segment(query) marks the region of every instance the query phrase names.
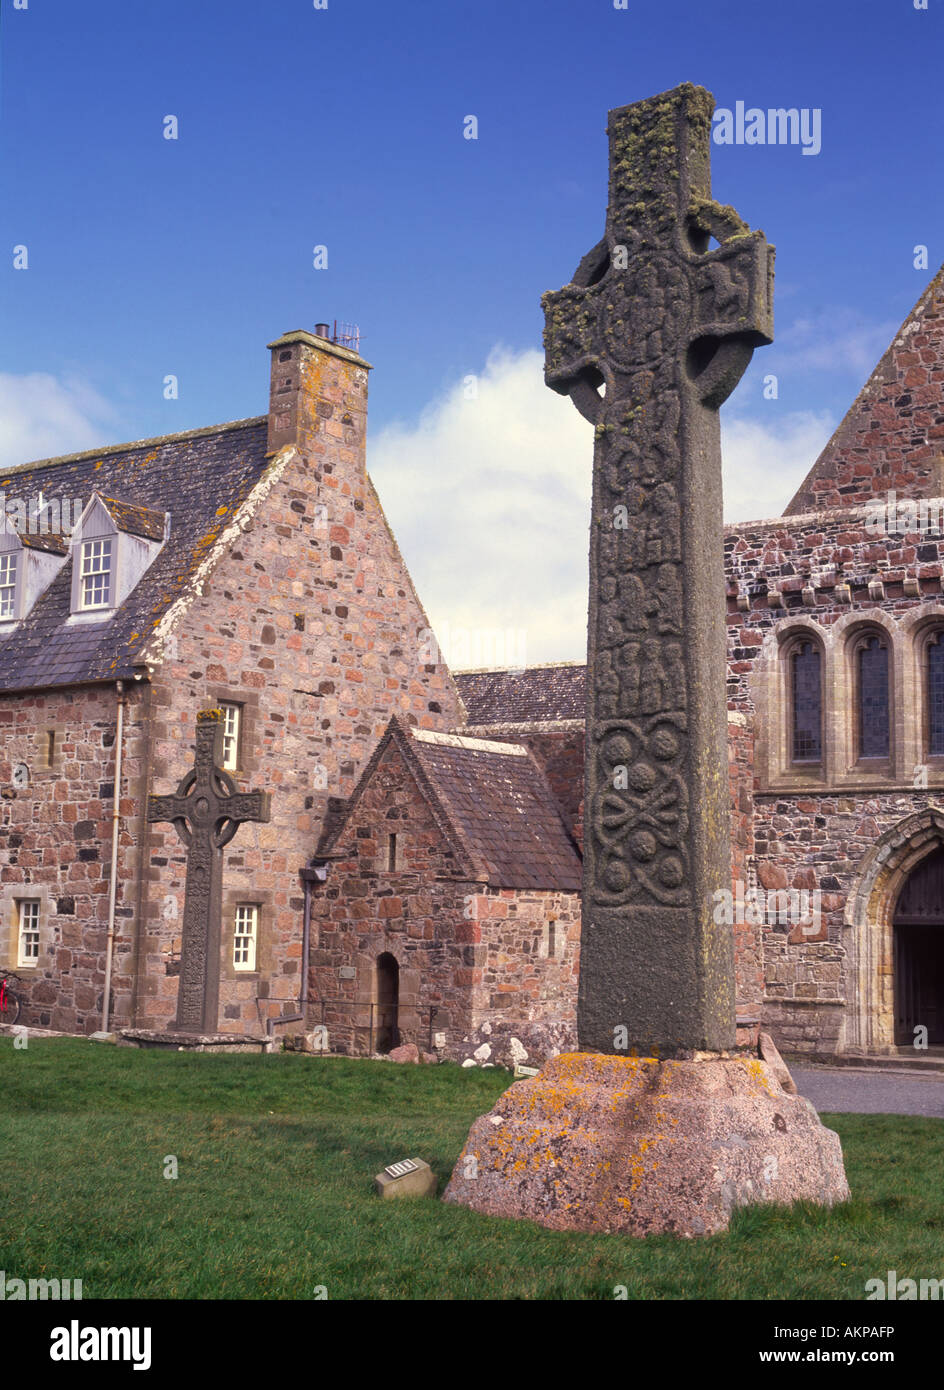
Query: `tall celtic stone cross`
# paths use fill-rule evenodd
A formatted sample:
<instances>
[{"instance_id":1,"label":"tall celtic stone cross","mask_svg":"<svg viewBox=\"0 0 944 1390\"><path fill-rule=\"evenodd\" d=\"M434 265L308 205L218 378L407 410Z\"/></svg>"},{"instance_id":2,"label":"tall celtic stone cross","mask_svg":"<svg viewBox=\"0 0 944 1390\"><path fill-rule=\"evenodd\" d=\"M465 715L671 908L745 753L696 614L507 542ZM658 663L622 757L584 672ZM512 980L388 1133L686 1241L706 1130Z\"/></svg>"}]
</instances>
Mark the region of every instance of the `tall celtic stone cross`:
<instances>
[{"instance_id":1,"label":"tall celtic stone cross","mask_svg":"<svg viewBox=\"0 0 944 1390\"><path fill-rule=\"evenodd\" d=\"M174 1031L208 1033L217 1027L221 919L222 849L233 838L242 822L268 822L270 815L268 792L240 793L233 778L219 765L222 760L222 710L212 709L197 713L195 762L172 795L149 795L147 815L148 823L171 821L188 850L180 978Z\"/></svg>"},{"instance_id":2,"label":"tall celtic stone cross","mask_svg":"<svg viewBox=\"0 0 944 1390\"><path fill-rule=\"evenodd\" d=\"M755 347L772 341L773 247L710 196L710 131L714 102L708 91L688 85L609 113L609 204L604 238L583 258L571 284L544 296L546 384L569 397L595 427L590 559L583 897L578 1033L581 1048L607 1054L626 1050L666 1056L731 1047L735 1039L732 929L714 923L714 892L731 888L719 407L740 380Z\"/></svg>"}]
</instances>

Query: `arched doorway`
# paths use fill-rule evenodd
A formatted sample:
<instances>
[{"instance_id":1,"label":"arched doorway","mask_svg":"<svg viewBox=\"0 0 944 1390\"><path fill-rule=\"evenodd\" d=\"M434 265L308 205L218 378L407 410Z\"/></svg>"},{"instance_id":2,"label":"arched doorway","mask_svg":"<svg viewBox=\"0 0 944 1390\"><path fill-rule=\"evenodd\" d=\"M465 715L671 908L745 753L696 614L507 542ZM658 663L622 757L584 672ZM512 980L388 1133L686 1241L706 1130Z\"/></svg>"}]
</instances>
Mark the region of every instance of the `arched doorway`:
<instances>
[{"instance_id":1,"label":"arched doorway","mask_svg":"<svg viewBox=\"0 0 944 1390\"><path fill-rule=\"evenodd\" d=\"M899 1046L914 1046L917 1028L926 1027L928 1045L944 1045L944 846L940 846L929 854L912 870L899 892L893 916L894 948L895 1044Z\"/></svg>"},{"instance_id":2,"label":"arched doorway","mask_svg":"<svg viewBox=\"0 0 944 1390\"><path fill-rule=\"evenodd\" d=\"M905 817L878 837L864 856L846 895L842 947L849 957L844 979L846 1002L841 1050L857 1053L886 1053L896 1048L896 1011L895 912L904 889L912 874L944 845L944 809L930 807ZM907 1045L913 1046L915 1034L911 1033Z\"/></svg>"},{"instance_id":3,"label":"arched doorway","mask_svg":"<svg viewBox=\"0 0 944 1390\"><path fill-rule=\"evenodd\" d=\"M375 988L376 1012L376 1050L381 1053L388 1053L400 1043L398 1023L399 993L399 965L395 957L389 952L384 952L377 958Z\"/></svg>"}]
</instances>

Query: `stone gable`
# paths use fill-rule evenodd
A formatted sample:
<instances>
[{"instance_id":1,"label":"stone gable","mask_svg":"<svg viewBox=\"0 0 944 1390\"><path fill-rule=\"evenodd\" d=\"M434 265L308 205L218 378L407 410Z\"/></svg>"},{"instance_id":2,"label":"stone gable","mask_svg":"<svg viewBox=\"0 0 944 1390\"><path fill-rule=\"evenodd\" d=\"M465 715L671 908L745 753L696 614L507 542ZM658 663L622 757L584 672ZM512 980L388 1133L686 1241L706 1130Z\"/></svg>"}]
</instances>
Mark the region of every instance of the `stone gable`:
<instances>
[{"instance_id":1,"label":"stone gable","mask_svg":"<svg viewBox=\"0 0 944 1390\"><path fill-rule=\"evenodd\" d=\"M784 512L786 516L844 506L859 507L892 490L902 497L940 497L944 490L944 267L923 294Z\"/></svg>"}]
</instances>

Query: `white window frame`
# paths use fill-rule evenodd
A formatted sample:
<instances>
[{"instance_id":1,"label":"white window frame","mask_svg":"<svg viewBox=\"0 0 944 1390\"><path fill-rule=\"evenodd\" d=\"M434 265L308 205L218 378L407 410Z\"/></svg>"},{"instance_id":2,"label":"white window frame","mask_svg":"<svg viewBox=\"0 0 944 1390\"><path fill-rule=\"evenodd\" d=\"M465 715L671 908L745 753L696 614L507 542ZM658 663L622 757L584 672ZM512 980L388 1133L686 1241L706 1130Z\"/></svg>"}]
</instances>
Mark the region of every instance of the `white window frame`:
<instances>
[{"instance_id":1,"label":"white window frame","mask_svg":"<svg viewBox=\"0 0 944 1390\"><path fill-rule=\"evenodd\" d=\"M230 772L238 770L239 764L240 742L242 718L242 708L239 704L228 702L221 702L220 707L223 712L222 765L223 769Z\"/></svg>"},{"instance_id":2,"label":"white window frame","mask_svg":"<svg viewBox=\"0 0 944 1390\"><path fill-rule=\"evenodd\" d=\"M17 616L17 589L20 567L18 563L19 552L14 550L0 552L0 622L15 621Z\"/></svg>"},{"instance_id":3,"label":"white window frame","mask_svg":"<svg viewBox=\"0 0 944 1390\"><path fill-rule=\"evenodd\" d=\"M233 969L239 972L253 972L256 968L256 962L258 938L259 910L258 904L248 903L237 903L235 907L234 920L233 955Z\"/></svg>"},{"instance_id":4,"label":"white window frame","mask_svg":"<svg viewBox=\"0 0 944 1390\"><path fill-rule=\"evenodd\" d=\"M15 905L17 936L17 962L20 967L38 966L40 957L41 915L41 900L37 898L16 898ZM26 949L28 945L35 945L35 953Z\"/></svg>"},{"instance_id":5,"label":"white window frame","mask_svg":"<svg viewBox=\"0 0 944 1390\"><path fill-rule=\"evenodd\" d=\"M112 606L111 597L114 590L114 563L115 557L114 536L101 536L82 541L80 549L79 606L82 612L108 609ZM100 600L90 602L87 597L90 581L92 581L92 590L96 589L95 581L104 578L103 596ZM96 565L99 561L108 562Z\"/></svg>"}]
</instances>

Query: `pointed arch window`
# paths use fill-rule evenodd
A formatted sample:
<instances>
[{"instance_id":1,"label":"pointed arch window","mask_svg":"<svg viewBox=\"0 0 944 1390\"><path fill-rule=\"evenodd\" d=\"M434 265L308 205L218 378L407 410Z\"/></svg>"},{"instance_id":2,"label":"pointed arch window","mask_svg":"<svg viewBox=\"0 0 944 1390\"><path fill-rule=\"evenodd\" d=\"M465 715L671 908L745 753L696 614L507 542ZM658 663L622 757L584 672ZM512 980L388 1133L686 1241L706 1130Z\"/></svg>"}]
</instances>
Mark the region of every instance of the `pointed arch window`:
<instances>
[{"instance_id":1,"label":"pointed arch window","mask_svg":"<svg viewBox=\"0 0 944 1390\"><path fill-rule=\"evenodd\" d=\"M857 753L859 758L889 758L890 752L889 654L887 643L883 637L873 633L862 637L855 648L856 677Z\"/></svg>"},{"instance_id":2,"label":"pointed arch window","mask_svg":"<svg viewBox=\"0 0 944 1390\"><path fill-rule=\"evenodd\" d=\"M792 681L791 702L791 755L793 763L820 763L822 759L822 683L820 650L812 641L800 641L793 650L790 659Z\"/></svg>"},{"instance_id":3,"label":"pointed arch window","mask_svg":"<svg viewBox=\"0 0 944 1390\"><path fill-rule=\"evenodd\" d=\"M944 756L944 639L944 630L934 632L928 641L926 649L926 694L928 713L928 756Z\"/></svg>"}]
</instances>

